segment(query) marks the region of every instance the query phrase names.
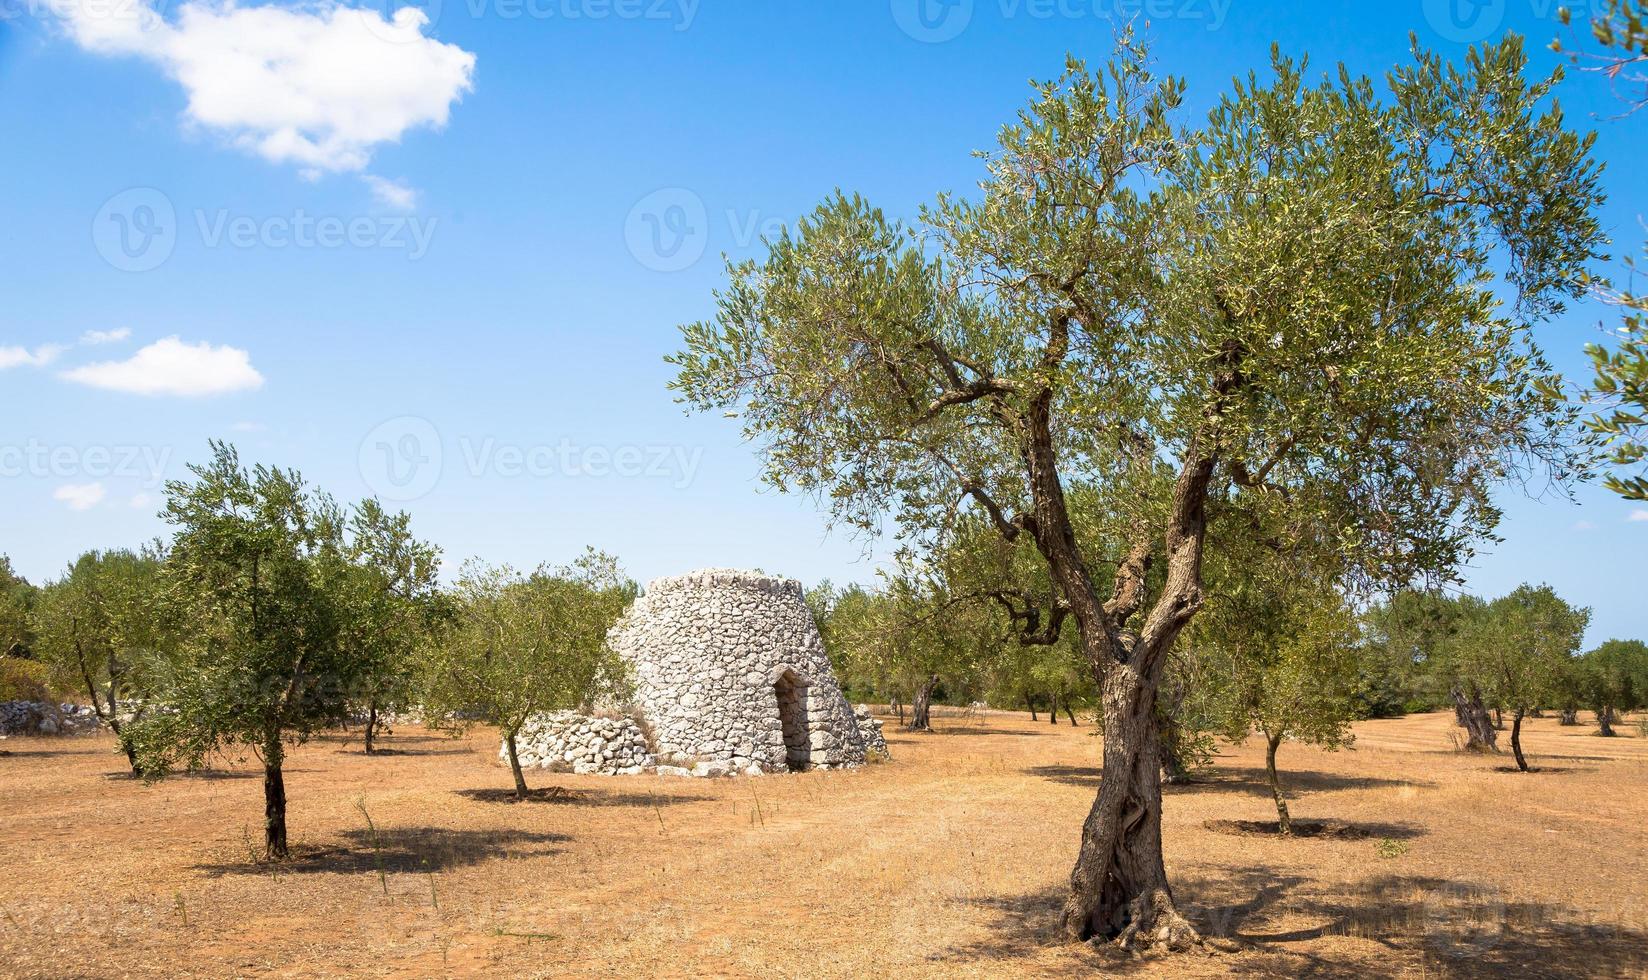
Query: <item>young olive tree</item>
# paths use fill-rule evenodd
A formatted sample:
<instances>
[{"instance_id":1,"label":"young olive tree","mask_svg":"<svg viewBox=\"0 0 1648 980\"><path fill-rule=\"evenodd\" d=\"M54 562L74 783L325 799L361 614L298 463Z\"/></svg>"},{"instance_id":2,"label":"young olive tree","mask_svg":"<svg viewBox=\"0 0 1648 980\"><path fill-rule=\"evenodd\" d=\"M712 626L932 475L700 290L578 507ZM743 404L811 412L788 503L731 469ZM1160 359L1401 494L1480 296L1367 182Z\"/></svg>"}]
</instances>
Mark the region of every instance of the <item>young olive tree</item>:
<instances>
[{"instance_id":1,"label":"young olive tree","mask_svg":"<svg viewBox=\"0 0 1648 980\"><path fill-rule=\"evenodd\" d=\"M351 694L355 709L365 711L364 751L374 754L383 711L408 709L414 696L417 655L447 609L446 598L439 588L440 549L413 537L407 513L389 513L373 498L358 505L349 524L348 565L343 583L339 639L349 658L358 664L358 680Z\"/></svg>"},{"instance_id":2,"label":"young olive tree","mask_svg":"<svg viewBox=\"0 0 1648 980\"><path fill-rule=\"evenodd\" d=\"M1292 834L1292 822L1277 764L1277 754L1285 739L1333 751L1352 744L1351 722L1358 718L1357 685L1361 636L1357 616L1321 565L1296 554L1283 561L1254 547L1243 560L1217 562L1205 610L1188 632L1186 643L1194 648L1207 684L1191 692L1190 702L1215 721L1224 737L1239 744L1256 731L1266 742L1266 778L1277 809L1279 834Z\"/></svg>"},{"instance_id":3,"label":"young olive tree","mask_svg":"<svg viewBox=\"0 0 1648 980\"><path fill-rule=\"evenodd\" d=\"M35 612L38 653L66 688L76 687L84 691L99 719L113 732L135 776L143 774L129 725L141 719L149 709L149 685L143 668L171 650L177 634L173 605L163 596L164 552L156 545L141 552L124 551L88 552L75 561L62 578L43 587Z\"/></svg>"},{"instance_id":4,"label":"young olive tree","mask_svg":"<svg viewBox=\"0 0 1648 980\"><path fill-rule=\"evenodd\" d=\"M1465 622L1460 635L1459 669L1481 690L1486 691L1495 708L1512 712L1511 746L1519 771L1530 771L1521 743L1522 722L1532 712L1560 700L1564 676L1580 648L1591 610L1569 606L1549 586L1523 586L1485 605Z\"/></svg>"},{"instance_id":5,"label":"young olive tree","mask_svg":"<svg viewBox=\"0 0 1648 980\"><path fill-rule=\"evenodd\" d=\"M542 567L527 577L506 566L467 562L453 596L454 610L450 622L429 641L424 658L423 704L431 722L460 731L477 719L497 726L505 745L517 799L529 794L519 760L516 738L528 719L537 712L583 708L604 697L622 699L629 683L626 666L607 644L607 633L636 596L636 588L610 556L591 550L569 567Z\"/></svg>"},{"instance_id":6,"label":"young olive tree","mask_svg":"<svg viewBox=\"0 0 1648 980\"><path fill-rule=\"evenodd\" d=\"M1583 701L1594 711L1598 725L1598 734L1607 737L1615 736L1614 724L1623 713L1648 707L1648 646L1641 641L1610 639L1583 656L1578 672L1578 684Z\"/></svg>"},{"instance_id":7,"label":"young olive tree","mask_svg":"<svg viewBox=\"0 0 1648 980\"><path fill-rule=\"evenodd\" d=\"M1073 630L1102 699L1104 775L1082 834L1061 921L1070 940L1113 936L1122 945L1192 946L1201 938L1176 907L1162 856L1157 689L1173 643L1202 607L1205 550L1233 500L1279 529L1327 529L1347 578L1388 581L1447 575L1496 522L1490 486L1527 466L1569 475L1568 413L1530 329L1584 287L1584 271L1599 247L1597 167L1547 97L1554 80L1529 81L1519 38L1474 50L1459 69L1425 52L1390 74L1385 89L1347 72L1310 80L1303 65L1275 55L1268 77L1241 80L1200 125L1176 126L1183 84L1154 76L1145 50L1125 39L1111 65L1096 73L1074 58L1001 133L976 196L941 196L914 233L855 196L837 195L768 245L763 260L733 263L714 320L686 325L674 388L692 408L735 412L763 453L766 478L779 489L816 493L837 521L873 534L889 516L911 548L938 548L965 516L988 521L1004 539L1032 541L1057 589L1037 627ZM1094 499L1095 526L1076 521L1069 502L1078 492Z\"/></svg>"},{"instance_id":8,"label":"young olive tree","mask_svg":"<svg viewBox=\"0 0 1648 980\"><path fill-rule=\"evenodd\" d=\"M344 513L331 498L310 488L297 472L259 465L248 470L230 445L213 442L211 462L189 467L194 479L168 482L165 517L176 529L164 568L164 582L180 617L180 635L174 649L144 668L157 709L131 728L144 778L161 779L179 765L195 768L217 751L244 745L264 766L264 853L270 861L288 858L287 800L283 766L287 748L342 720L361 664L339 639L347 567Z\"/></svg>"}]
</instances>

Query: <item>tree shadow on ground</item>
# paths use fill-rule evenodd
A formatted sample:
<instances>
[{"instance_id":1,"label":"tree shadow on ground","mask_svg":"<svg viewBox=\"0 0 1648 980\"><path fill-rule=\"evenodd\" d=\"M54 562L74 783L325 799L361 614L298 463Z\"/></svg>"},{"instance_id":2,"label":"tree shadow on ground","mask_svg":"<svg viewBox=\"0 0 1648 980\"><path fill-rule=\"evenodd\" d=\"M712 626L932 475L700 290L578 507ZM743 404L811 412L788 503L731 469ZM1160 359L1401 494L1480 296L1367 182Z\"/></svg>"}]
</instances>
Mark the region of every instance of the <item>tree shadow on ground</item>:
<instances>
[{"instance_id":1,"label":"tree shadow on ground","mask_svg":"<svg viewBox=\"0 0 1648 980\"><path fill-rule=\"evenodd\" d=\"M625 792L557 787L542 787L529 790L526 800L518 799L513 789L491 788L456 790L456 794L478 802L511 804L522 803L555 804L571 806L604 807L659 807L708 800L714 797L691 794Z\"/></svg>"},{"instance_id":2,"label":"tree shadow on ground","mask_svg":"<svg viewBox=\"0 0 1648 980\"><path fill-rule=\"evenodd\" d=\"M1050 733L1035 731L1026 731L1011 729L998 729L966 725L943 725L934 727L930 732L909 734L922 734L944 736L964 735L970 736L1043 737Z\"/></svg>"},{"instance_id":3,"label":"tree shadow on ground","mask_svg":"<svg viewBox=\"0 0 1648 980\"><path fill-rule=\"evenodd\" d=\"M1220 968L1230 976L1284 976L1357 980L1371 975L1366 949L1322 950L1319 940L1354 940L1382 947L1374 973L1389 975L1414 973L1469 978L1512 977L1635 976L1648 967L1648 933L1640 922L1611 922L1562 905L1520 900L1495 885L1427 877L1388 875L1316 890L1309 879L1256 867L1220 870L1211 877L1182 877L1174 887L1182 909L1206 937L1236 942L1241 951L1217 954ZM948 961L1012 963L1064 942L1057 925L1065 891L1057 886L1029 895L968 901L998 913L990 939L955 947L936 958ZM1135 960L1107 946L1071 948L1098 973L1127 974L1153 962L1157 967L1172 960ZM1312 924L1287 928L1300 919Z\"/></svg>"},{"instance_id":4,"label":"tree shadow on ground","mask_svg":"<svg viewBox=\"0 0 1648 980\"><path fill-rule=\"evenodd\" d=\"M1350 822L1334 819L1293 819L1291 823L1291 837L1302 839L1356 840L1384 839L1412 839L1426 834L1425 829L1409 824L1374 822ZM1277 820L1263 821L1216 819L1203 822L1205 828L1215 832L1237 836L1282 839Z\"/></svg>"},{"instance_id":5,"label":"tree shadow on ground","mask_svg":"<svg viewBox=\"0 0 1648 980\"><path fill-rule=\"evenodd\" d=\"M539 857L559 852L553 845L572 839L563 834L530 832L510 829L463 830L429 827L353 829L342 833L350 846L338 848L294 849L294 856L276 865L261 861L195 866L213 877L236 875L274 875L328 873L350 874L363 873L440 872L476 864L495 858Z\"/></svg>"},{"instance_id":6,"label":"tree shadow on ground","mask_svg":"<svg viewBox=\"0 0 1648 980\"><path fill-rule=\"evenodd\" d=\"M1162 786L1165 794L1234 792L1270 797L1271 791L1264 770L1260 768L1221 767L1214 771L1199 775L1188 781ZM1377 777L1358 777L1304 770L1282 770L1282 780L1285 791L1313 792L1403 787L1434 788L1436 784L1423 780L1396 780ZM1096 789L1100 783L1101 768L1089 766L1046 765L1026 768L1024 773L1068 785Z\"/></svg>"}]
</instances>

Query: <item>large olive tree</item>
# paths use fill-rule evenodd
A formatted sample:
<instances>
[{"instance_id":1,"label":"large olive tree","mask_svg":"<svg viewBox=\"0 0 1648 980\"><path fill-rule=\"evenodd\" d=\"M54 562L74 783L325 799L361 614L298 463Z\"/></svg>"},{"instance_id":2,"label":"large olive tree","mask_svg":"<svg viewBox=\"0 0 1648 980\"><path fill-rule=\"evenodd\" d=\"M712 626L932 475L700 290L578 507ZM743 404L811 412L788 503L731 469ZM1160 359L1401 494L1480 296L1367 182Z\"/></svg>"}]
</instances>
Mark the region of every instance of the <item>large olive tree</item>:
<instances>
[{"instance_id":1,"label":"large olive tree","mask_svg":"<svg viewBox=\"0 0 1648 980\"><path fill-rule=\"evenodd\" d=\"M1073 60L1002 132L976 195L941 198L908 230L857 197L835 196L769 246L765 259L733 264L714 320L687 325L675 388L693 408L735 411L761 449L773 485L817 493L838 520L874 532L889 512L913 546L939 545L963 513L983 514L1004 538L1033 540L1058 589L1037 625L1074 628L1103 699L1103 779L1084 827L1062 919L1071 940L1113 935L1122 945L1194 945L1200 936L1176 908L1162 856L1156 691L1169 650L1203 603L1202 566L1212 527L1255 516L1278 535L1327 536L1348 578L1392 580L1448 573L1496 522L1490 486L1528 466L1567 474L1566 415L1529 329L1578 291L1600 241L1591 139L1568 132L1515 38L1472 52L1461 69L1422 52L1380 85L1344 72L1309 80L1304 66L1275 55L1268 77L1242 80L1198 126L1175 128L1182 83L1153 75L1146 52L1126 41L1102 73ZM1091 493L1100 522L1078 524L1068 501Z\"/></svg>"}]
</instances>

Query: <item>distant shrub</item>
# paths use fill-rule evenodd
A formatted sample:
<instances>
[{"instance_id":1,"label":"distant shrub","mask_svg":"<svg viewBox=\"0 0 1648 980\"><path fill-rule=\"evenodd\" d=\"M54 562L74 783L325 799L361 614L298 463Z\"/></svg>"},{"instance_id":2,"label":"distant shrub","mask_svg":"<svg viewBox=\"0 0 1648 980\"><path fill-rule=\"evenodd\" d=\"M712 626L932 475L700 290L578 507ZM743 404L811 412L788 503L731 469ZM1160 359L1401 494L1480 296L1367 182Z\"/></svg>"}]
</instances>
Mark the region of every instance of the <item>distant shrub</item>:
<instances>
[{"instance_id":1,"label":"distant shrub","mask_svg":"<svg viewBox=\"0 0 1648 980\"><path fill-rule=\"evenodd\" d=\"M35 661L13 657L2 657L0 661L0 701L27 701L50 702L54 700L54 693L50 681L47 667Z\"/></svg>"},{"instance_id":2,"label":"distant shrub","mask_svg":"<svg viewBox=\"0 0 1648 980\"><path fill-rule=\"evenodd\" d=\"M1393 859L1401 856L1408 852L1408 845L1402 841L1387 837L1381 839L1375 843L1375 852L1382 858Z\"/></svg>"}]
</instances>

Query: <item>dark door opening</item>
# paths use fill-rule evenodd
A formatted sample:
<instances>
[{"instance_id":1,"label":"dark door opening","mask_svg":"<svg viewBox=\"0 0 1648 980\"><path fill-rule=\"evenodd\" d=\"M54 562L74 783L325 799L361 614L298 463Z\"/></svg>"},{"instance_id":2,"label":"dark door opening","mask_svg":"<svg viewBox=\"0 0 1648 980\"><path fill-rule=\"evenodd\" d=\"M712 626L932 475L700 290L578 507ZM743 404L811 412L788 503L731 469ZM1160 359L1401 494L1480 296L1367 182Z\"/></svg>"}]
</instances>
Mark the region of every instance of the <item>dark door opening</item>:
<instances>
[{"instance_id":1,"label":"dark door opening","mask_svg":"<svg viewBox=\"0 0 1648 980\"><path fill-rule=\"evenodd\" d=\"M810 741L807 723L806 689L792 671L786 671L775 684L774 689L786 752L786 763L789 771L804 771L810 767Z\"/></svg>"}]
</instances>

